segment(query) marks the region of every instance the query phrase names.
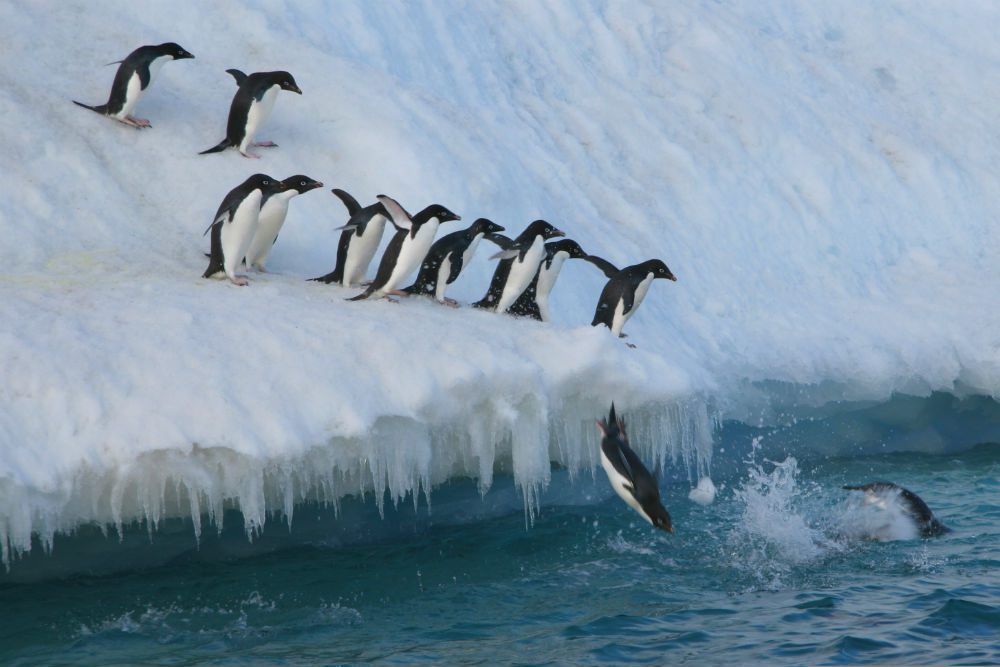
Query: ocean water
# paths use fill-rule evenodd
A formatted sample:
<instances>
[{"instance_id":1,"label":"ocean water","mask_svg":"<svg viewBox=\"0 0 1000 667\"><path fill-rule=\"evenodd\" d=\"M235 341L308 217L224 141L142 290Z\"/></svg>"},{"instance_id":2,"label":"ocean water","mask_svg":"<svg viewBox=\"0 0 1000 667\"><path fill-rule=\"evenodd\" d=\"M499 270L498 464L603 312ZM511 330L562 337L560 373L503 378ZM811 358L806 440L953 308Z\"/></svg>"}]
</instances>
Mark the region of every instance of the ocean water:
<instances>
[{"instance_id":1,"label":"ocean water","mask_svg":"<svg viewBox=\"0 0 1000 667\"><path fill-rule=\"evenodd\" d=\"M674 517L675 535L655 532L614 496L587 503L546 504L530 524L517 510L453 525L407 525L422 512L405 503L382 519L370 512L364 520L387 526L361 542L310 540L243 554L209 546L180 552L161 564L99 576L78 574L0 586L0 665L221 664L607 664L997 664L1000 653L1000 445L982 445L946 455L907 453L842 457L765 455L766 437L755 436L746 456L714 479L720 491L714 504L702 507L687 500L688 482L664 481L665 502ZM840 485L887 478L918 492L953 532L941 538L873 542L851 534L861 511ZM82 558L93 548L112 554L117 538L82 536L56 545L56 553ZM604 490L602 471L572 484ZM153 552L167 537L139 538ZM465 494L458 484L431 497Z\"/></svg>"}]
</instances>

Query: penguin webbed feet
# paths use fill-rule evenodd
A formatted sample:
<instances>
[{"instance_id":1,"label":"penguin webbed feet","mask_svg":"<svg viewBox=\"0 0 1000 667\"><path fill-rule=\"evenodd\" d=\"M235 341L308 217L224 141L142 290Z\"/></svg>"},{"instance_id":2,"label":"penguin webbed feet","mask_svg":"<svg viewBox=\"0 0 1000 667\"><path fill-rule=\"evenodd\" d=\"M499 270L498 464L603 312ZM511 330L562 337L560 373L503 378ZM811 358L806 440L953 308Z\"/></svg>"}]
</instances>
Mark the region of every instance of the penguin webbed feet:
<instances>
[{"instance_id":1,"label":"penguin webbed feet","mask_svg":"<svg viewBox=\"0 0 1000 667\"><path fill-rule=\"evenodd\" d=\"M123 119L117 119L122 123L139 129L152 128L150 121L146 119L127 116Z\"/></svg>"},{"instance_id":2,"label":"penguin webbed feet","mask_svg":"<svg viewBox=\"0 0 1000 667\"><path fill-rule=\"evenodd\" d=\"M262 157L261 156L254 153L248 152L240 151L240 153L243 157L253 159L259 159Z\"/></svg>"},{"instance_id":3,"label":"penguin webbed feet","mask_svg":"<svg viewBox=\"0 0 1000 667\"><path fill-rule=\"evenodd\" d=\"M439 304L453 308L457 309L460 307L458 302L454 299L445 296L442 300L438 301Z\"/></svg>"},{"instance_id":4,"label":"penguin webbed feet","mask_svg":"<svg viewBox=\"0 0 1000 667\"><path fill-rule=\"evenodd\" d=\"M237 286L249 286L249 280L244 276L237 275L230 277L230 281Z\"/></svg>"}]
</instances>

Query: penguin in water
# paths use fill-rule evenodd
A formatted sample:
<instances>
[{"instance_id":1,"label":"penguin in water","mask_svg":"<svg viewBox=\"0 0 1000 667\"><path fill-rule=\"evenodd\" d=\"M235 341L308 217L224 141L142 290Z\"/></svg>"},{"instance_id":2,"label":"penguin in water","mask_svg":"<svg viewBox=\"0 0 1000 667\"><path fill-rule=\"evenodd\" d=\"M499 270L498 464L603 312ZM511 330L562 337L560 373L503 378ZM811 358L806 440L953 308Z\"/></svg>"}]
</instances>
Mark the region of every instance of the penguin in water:
<instances>
[{"instance_id":1,"label":"penguin in water","mask_svg":"<svg viewBox=\"0 0 1000 667\"><path fill-rule=\"evenodd\" d=\"M406 295L398 289L411 273L421 265L431 246L440 223L462 219L442 205L432 204L412 217L396 200L384 195L378 195L377 199L384 206L397 230L387 247L382 257L374 280L363 293L349 299L353 301L366 299L372 296L383 297L391 294Z\"/></svg>"},{"instance_id":2,"label":"penguin in water","mask_svg":"<svg viewBox=\"0 0 1000 667\"><path fill-rule=\"evenodd\" d=\"M457 302L445 296L446 288L455 281L463 269L470 262L480 240L485 236L505 231L503 227L485 218L479 218L466 229L448 234L435 241L423 262L414 283L402 291L412 295L433 295L434 299L440 303L457 306Z\"/></svg>"},{"instance_id":3,"label":"penguin in water","mask_svg":"<svg viewBox=\"0 0 1000 667\"><path fill-rule=\"evenodd\" d=\"M140 129L151 127L149 120L131 116L131 112L150 85L164 63L171 60L194 58L194 56L176 43L169 42L158 45L148 45L137 48L121 61L113 82L107 103L100 105L92 106L73 100L76 105L116 119L120 122Z\"/></svg>"},{"instance_id":4,"label":"penguin in water","mask_svg":"<svg viewBox=\"0 0 1000 667\"><path fill-rule=\"evenodd\" d=\"M227 194L216 213L213 221L205 233L211 232L211 249L209 255L209 265L202 277L209 278L223 270L233 284L241 286L249 284L246 277L237 275L236 271L246 256L252 240L258 228L260 211L269 198L284 191L287 187L284 183L264 174L257 173L251 176L245 181Z\"/></svg>"},{"instance_id":5,"label":"penguin in water","mask_svg":"<svg viewBox=\"0 0 1000 667\"><path fill-rule=\"evenodd\" d=\"M653 259L619 270L607 260L591 255L588 260L600 268L610 280L602 290L591 326L606 325L616 336L623 337L622 328L643 301L653 280L659 278L674 281L678 280L660 259Z\"/></svg>"},{"instance_id":6,"label":"penguin in water","mask_svg":"<svg viewBox=\"0 0 1000 667\"><path fill-rule=\"evenodd\" d=\"M339 240L334 270L323 276L310 280L326 283L336 283L346 287L358 286L363 281L369 265L381 240L388 213L381 201L362 208L353 196L343 190L334 188L332 192L341 200L348 211L350 217L342 232Z\"/></svg>"},{"instance_id":7,"label":"penguin in water","mask_svg":"<svg viewBox=\"0 0 1000 667\"><path fill-rule=\"evenodd\" d=\"M587 259L587 255L575 240L561 239L545 244L545 257L539 266L535 276L530 284L510 308L509 312L514 315L532 318L550 323L549 296L565 261L570 258Z\"/></svg>"},{"instance_id":8,"label":"penguin in water","mask_svg":"<svg viewBox=\"0 0 1000 667\"><path fill-rule=\"evenodd\" d=\"M276 147L275 143L268 141L255 143L253 139L257 131L270 115L279 89L303 94L292 75L286 71L261 72L245 75L238 70L227 70L237 81L239 85L231 104L228 118L226 138L213 147L198 153L203 154L220 152L230 147L236 147L244 157L259 158L256 154L248 152L249 146Z\"/></svg>"},{"instance_id":9,"label":"penguin in water","mask_svg":"<svg viewBox=\"0 0 1000 667\"><path fill-rule=\"evenodd\" d=\"M601 450L601 462L613 489L634 510L655 527L672 533L673 529L670 515L661 502L659 490L655 477L650 473L629 445L624 419L616 417L615 409L612 403L608 418L597 422L598 429L602 435Z\"/></svg>"},{"instance_id":10,"label":"penguin in water","mask_svg":"<svg viewBox=\"0 0 1000 667\"><path fill-rule=\"evenodd\" d=\"M864 505L873 505L883 510L887 510L890 503L895 500L908 518L912 521L917 534L922 538L937 537L952 531L937 519L926 503L915 493L892 482L882 481L876 481L861 485L846 485L841 488L851 491L863 491L865 495Z\"/></svg>"},{"instance_id":11,"label":"penguin in water","mask_svg":"<svg viewBox=\"0 0 1000 667\"><path fill-rule=\"evenodd\" d=\"M251 242L245 258L247 267L265 272L265 264L267 257L279 234L286 217L289 203L293 197L323 186L321 182L300 174L285 179L281 182L284 187L282 191L269 197L260 208L258 226Z\"/></svg>"},{"instance_id":12,"label":"penguin in water","mask_svg":"<svg viewBox=\"0 0 1000 667\"><path fill-rule=\"evenodd\" d=\"M490 287L483 299L475 303L474 307L491 309L502 314L511 306L530 284L545 256L545 240L566 235L544 220L535 220L506 248L490 259L502 259L494 272Z\"/></svg>"}]
</instances>

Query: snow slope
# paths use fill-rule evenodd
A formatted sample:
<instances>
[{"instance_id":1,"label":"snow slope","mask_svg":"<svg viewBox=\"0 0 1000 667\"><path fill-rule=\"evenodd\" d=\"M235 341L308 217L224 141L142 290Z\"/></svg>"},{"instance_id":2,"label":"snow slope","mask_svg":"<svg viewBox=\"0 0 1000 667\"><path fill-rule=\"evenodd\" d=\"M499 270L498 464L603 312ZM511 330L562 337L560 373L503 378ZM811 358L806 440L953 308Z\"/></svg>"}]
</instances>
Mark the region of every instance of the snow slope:
<instances>
[{"instance_id":1,"label":"snow slope","mask_svg":"<svg viewBox=\"0 0 1000 667\"><path fill-rule=\"evenodd\" d=\"M290 512L297 498L387 489L398 499L456 475L476 476L487 490L494 470L512 472L530 509L555 460L573 470L593 469L596 441L589 422L612 400L640 415L643 453L703 472L710 460L710 412L749 417L762 409L752 384L766 379L817 387L826 399L884 399L894 392L958 391L1000 396L1000 336L998 252L995 102L1000 96L995 4L894 1L880 3L594 2L244 2L213 3L4 3L0 68L0 238L0 537L4 558L81 523L155 519L177 505L219 517L226 503L242 508L250 532L275 508ZM553 295L554 325L544 325L426 303L347 303L353 292L302 281L333 268L337 226L347 218L329 187L342 187L366 203L383 191L413 210L438 201L464 216L441 234L485 215L515 233L537 216L547 218L592 252L621 265L660 256L680 280L657 283L628 327L635 350L588 326L603 279L589 264L569 262ZM207 241L201 235L226 192L258 169L279 178L305 172L328 186L295 199L265 275L243 289L201 278ZM196 155L222 138L234 84L224 69L291 70L305 95L281 94L259 137L280 143L253 163L234 153ZM177 41L197 58L166 65L137 110L154 128L137 132L70 104L104 102L115 68L103 66L142 44ZM484 246L451 295L470 302L484 293L492 269Z\"/></svg>"}]
</instances>

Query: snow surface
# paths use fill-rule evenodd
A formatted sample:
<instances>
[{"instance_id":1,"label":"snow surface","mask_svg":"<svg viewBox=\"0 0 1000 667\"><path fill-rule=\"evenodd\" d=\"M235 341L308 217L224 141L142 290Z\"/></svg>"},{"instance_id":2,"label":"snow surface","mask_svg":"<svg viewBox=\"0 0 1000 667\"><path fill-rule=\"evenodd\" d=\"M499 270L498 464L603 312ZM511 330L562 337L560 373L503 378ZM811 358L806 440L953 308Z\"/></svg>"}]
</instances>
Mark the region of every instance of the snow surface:
<instances>
[{"instance_id":1,"label":"snow surface","mask_svg":"<svg viewBox=\"0 0 1000 667\"><path fill-rule=\"evenodd\" d=\"M155 521L177 500L198 517L239 506L252 532L274 508L290 515L296 499L386 489L396 501L456 475L476 476L485 492L495 470L513 473L530 509L550 476L550 462L593 472L597 442L591 423L612 401L644 419L643 456L707 473L712 414L757 415L751 384L764 380L834 388L830 398L879 400L895 392L964 391L1000 396L1000 294L996 112L1000 91L1000 6L990 2L817 3L508 1L503 3L270 1L147 3L41 1L0 4L0 133L0 319L0 537L4 559L83 522ZM344 209L327 188L295 198L265 274L244 288L204 279L205 229L224 194L256 170L281 178L301 172L368 202L387 192L413 211L436 201L464 216L441 234L487 216L515 233L537 216L550 220L589 251L621 265L662 257L680 280L657 282L627 329L635 351L588 325L604 278L589 264L569 261L552 295L553 325L426 303L344 302L350 291L303 281L331 270ZM253 163L234 152L198 156L222 136L234 84L224 69L291 71L305 94L281 93L258 139L278 142ZM138 132L69 103L104 103L117 61L139 45L176 40L197 58L167 64L136 110L154 129ZM484 294L492 267L483 248L450 292L465 303Z\"/></svg>"}]
</instances>

